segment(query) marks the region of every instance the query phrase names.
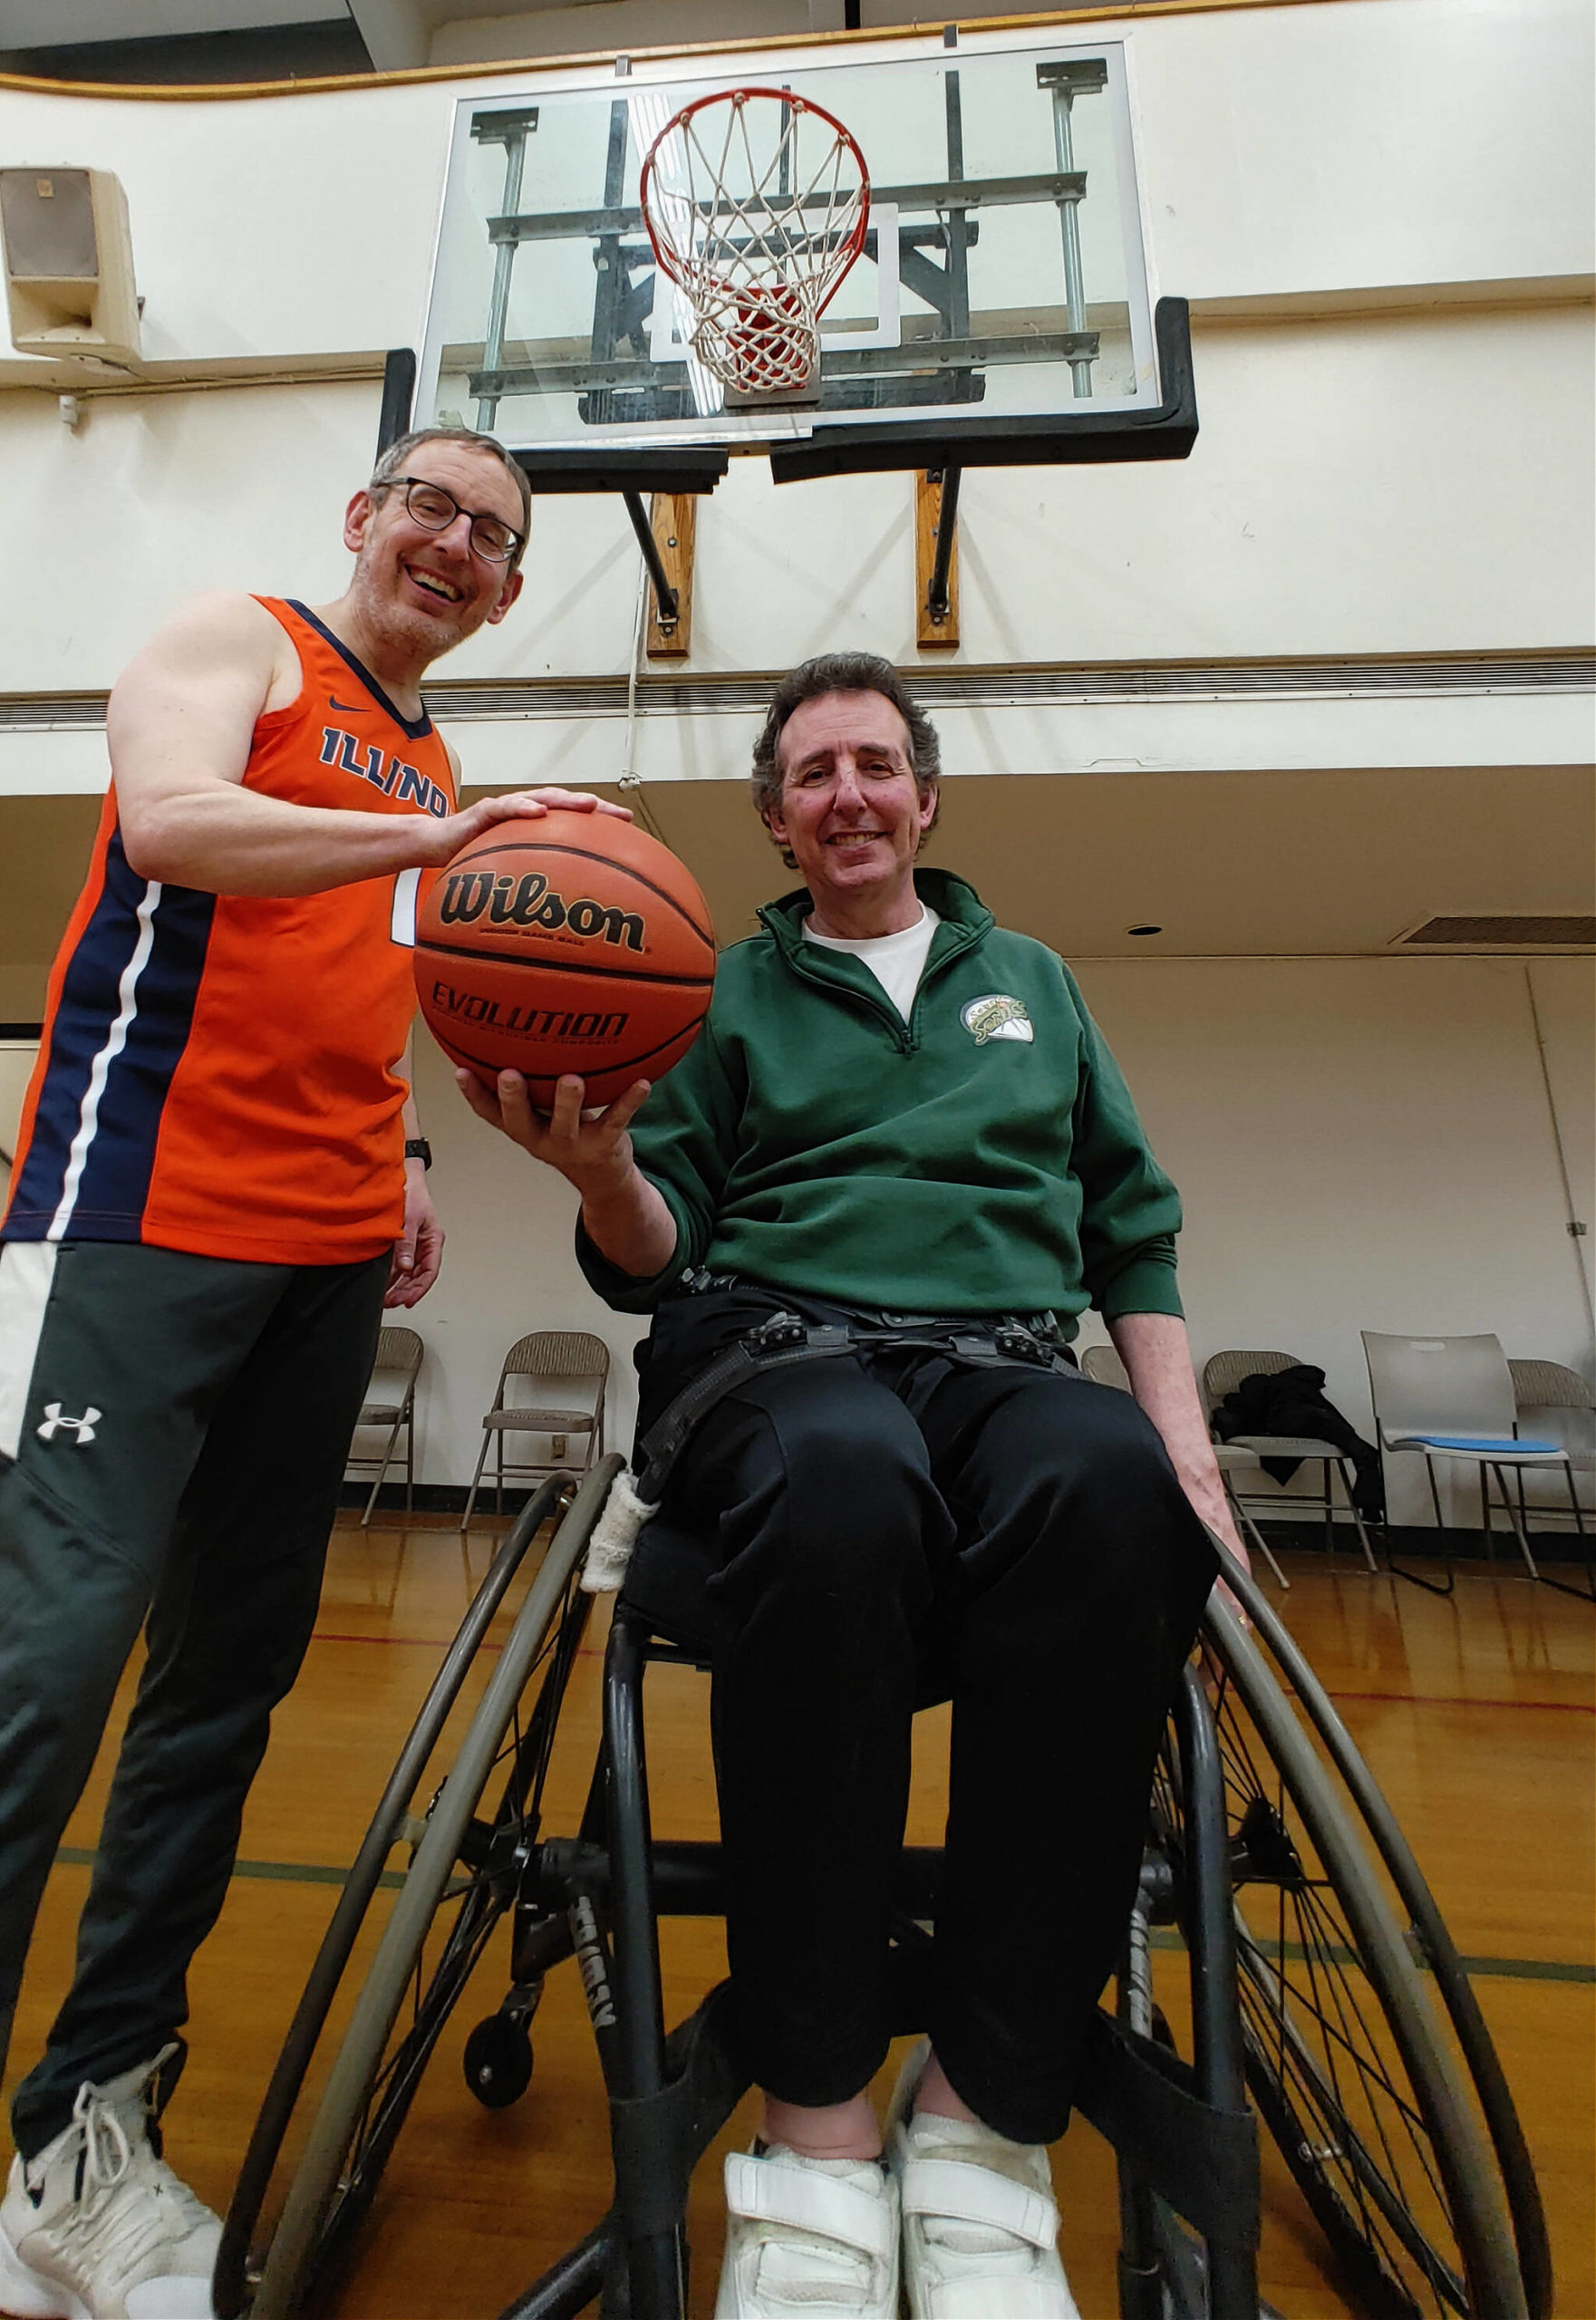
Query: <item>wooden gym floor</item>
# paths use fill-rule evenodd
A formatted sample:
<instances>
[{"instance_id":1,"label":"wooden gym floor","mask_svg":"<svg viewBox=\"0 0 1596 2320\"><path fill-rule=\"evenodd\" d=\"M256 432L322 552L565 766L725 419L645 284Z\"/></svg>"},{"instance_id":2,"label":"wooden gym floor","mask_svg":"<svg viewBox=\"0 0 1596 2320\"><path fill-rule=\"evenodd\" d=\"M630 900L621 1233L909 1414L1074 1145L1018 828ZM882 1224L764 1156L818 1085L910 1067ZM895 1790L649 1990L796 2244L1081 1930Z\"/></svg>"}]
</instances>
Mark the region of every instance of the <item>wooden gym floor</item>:
<instances>
[{"instance_id":1,"label":"wooden gym floor","mask_svg":"<svg viewBox=\"0 0 1596 2320\"><path fill-rule=\"evenodd\" d=\"M1298 1557L1282 1608L1391 1799L1465 1958L1514 2087L1544 2189L1558 2274L1560 2320L1596 2320L1592 2228L1593 1614L1572 1600L1518 1580L1467 1571L1451 1602ZM208 2202L223 2209L276 2046L382 1780L492 1544L479 1530L467 1556L451 1527L382 1520L369 1534L347 1521L335 1532L318 1630L298 1687L283 1710L246 1819L239 1866L221 1922L194 1970L189 2071L168 2122L168 2154ZM609 2197L605 2111L576 1973L556 1972L537 2021L534 2085L515 2108L489 2115L467 2094L457 2059L466 2030L505 1990L501 1934L424 2082L334 2320L492 2320L521 2287L598 2218ZM703 1680L688 1669L651 1673L650 1750L657 1832L691 1838L715 1830ZM34 2058L65 1979L120 1713L46 1895L13 2047L13 2075ZM1079 2122L1055 2153L1068 2262L1085 2320L1113 2320L1116 2217L1111 2160L1090 2129ZM1262 2291L1291 2320L1327 2320L1351 2311L1325 2277L1316 2230L1267 2141ZM551 1779L549 1826L574 1830L595 1732L602 1611L591 1629ZM719 1927L681 1920L664 1928L667 2015L678 2019L724 1967ZM711 2311L719 2257L719 2152L748 2134L748 2103L694 2180L692 2314ZM946 1727L923 1716L912 1839L938 1842L936 1761Z\"/></svg>"}]
</instances>

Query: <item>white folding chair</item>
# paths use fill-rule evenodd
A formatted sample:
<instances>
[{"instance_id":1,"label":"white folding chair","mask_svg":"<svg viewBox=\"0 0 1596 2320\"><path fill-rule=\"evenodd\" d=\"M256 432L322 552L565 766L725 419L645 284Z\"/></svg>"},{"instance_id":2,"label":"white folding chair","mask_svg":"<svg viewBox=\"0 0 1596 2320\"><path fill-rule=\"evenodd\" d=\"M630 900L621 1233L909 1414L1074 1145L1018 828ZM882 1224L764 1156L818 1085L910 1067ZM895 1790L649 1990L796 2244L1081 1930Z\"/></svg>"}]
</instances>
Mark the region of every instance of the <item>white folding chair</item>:
<instances>
[{"instance_id":1,"label":"white folding chair","mask_svg":"<svg viewBox=\"0 0 1596 2320\"><path fill-rule=\"evenodd\" d=\"M1514 1384L1499 1339L1492 1332L1459 1337L1423 1337L1365 1331L1362 1335L1381 1447L1391 1452L1411 1452L1424 1457L1437 1529L1445 1529L1436 1473L1436 1460L1474 1465L1478 1474L1482 1528L1488 1554L1494 1554L1492 1477L1530 1577L1570 1593L1582 1592L1540 1571L1507 1476L1529 1468L1565 1474L1579 1534L1585 1532L1568 1449L1553 1439L1519 1436Z\"/></svg>"}]
</instances>

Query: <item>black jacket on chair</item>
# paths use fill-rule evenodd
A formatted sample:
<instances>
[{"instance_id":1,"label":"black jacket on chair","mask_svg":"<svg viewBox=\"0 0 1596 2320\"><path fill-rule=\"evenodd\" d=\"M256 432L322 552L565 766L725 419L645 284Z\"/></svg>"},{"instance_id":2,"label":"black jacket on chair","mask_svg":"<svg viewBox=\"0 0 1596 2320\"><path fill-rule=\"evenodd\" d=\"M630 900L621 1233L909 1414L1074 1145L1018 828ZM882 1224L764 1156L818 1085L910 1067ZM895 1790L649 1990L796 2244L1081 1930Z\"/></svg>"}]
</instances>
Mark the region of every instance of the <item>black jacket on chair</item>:
<instances>
[{"instance_id":1,"label":"black jacket on chair","mask_svg":"<svg viewBox=\"0 0 1596 2320\"><path fill-rule=\"evenodd\" d=\"M1355 1473L1353 1498L1365 1522L1383 1522L1385 1512L1383 1474L1379 1454L1324 1397L1325 1373L1315 1366L1297 1365L1276 1373L1254 1373L1245 1378L1217 1405L1213 1415L1214 1432L1221 1441L1272 1435L1312 1438L1331 1444L1352 1462ZM1262 1458L1263 1470L1282 1484L1290 1480L1301 1461L1296 1457Z\"/></svg>"}]
</instances>

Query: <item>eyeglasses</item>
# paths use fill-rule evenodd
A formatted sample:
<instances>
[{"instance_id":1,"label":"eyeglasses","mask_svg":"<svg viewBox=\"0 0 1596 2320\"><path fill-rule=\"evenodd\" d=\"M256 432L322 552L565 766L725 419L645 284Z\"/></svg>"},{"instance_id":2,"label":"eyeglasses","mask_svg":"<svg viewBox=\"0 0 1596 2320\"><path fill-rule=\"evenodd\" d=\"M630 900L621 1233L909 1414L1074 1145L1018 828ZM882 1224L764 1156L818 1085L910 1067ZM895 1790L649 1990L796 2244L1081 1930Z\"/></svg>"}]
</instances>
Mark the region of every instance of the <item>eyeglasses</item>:
<instances>
[{"instance_id":1,"label":"eyeglasses","mask_svg":"<svg viewBox=\"0 0 1596 2320\"><path fill-rule=\"evenodd\" d=\"M404 494L406 510L412 521L429 531L445 532L462 513L469 517L469 538L473 551L487 561L508 564L524 543L525 536L493 516L465 510L446 488L425 479L396 476L370 487L372 495L399 488Z\"/></svg>"}]
</instances>

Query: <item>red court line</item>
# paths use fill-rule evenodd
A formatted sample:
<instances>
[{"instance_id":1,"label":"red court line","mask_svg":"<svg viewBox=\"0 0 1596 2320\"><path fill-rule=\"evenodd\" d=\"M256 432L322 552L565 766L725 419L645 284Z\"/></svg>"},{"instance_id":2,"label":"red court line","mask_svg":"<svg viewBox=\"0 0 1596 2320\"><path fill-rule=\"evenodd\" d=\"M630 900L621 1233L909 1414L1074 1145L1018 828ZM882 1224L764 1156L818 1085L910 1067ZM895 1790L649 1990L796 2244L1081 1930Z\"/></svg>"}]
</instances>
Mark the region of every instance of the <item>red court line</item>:
<instances>
[{"instance_id":1,"label":"red court line","mask_svg":"<svg viewBox=\"0 0 1596 2320\"><path fill-rule=\"evenodd\" d=\"M313 1642L324 1641L447 1650L455 1639L419 1638L397 1636L354 1635L316 1630L311 1638ZM479 1651L497 1653L502 1649L502 1644L493 1641L484 1641L478 1646ZM576 1657L601 1657L597 1647L581 1647Z\"/></svg>"},{"instance_id":2,"label":"red court line","mask_svg":"<svg viewBox=\"0 0 1596 2320\"><path fill-rule=\"evenodd\" d=\"M1470 1708L1519 1709L1596 1716L1596 1703L1556 1702L1414 1694L1337 1690L1328 1693L1332 1700L1406 1705L1436 1705ZM311 1639L446 1650L455 1638L440 1639L388 1636L354 1635L316 1630ZM597 1647L581 1647L577 1657L600 1657ZM485 1642L478 1648L495 1653L503 1648L497 1642Z\"/></svg>"},{"instance_id":3,"label":"red court line","mask_svg":"<svg viewBox=\"0 0 1596 2320\"><path fill-rule=\"evenodd\" d=\"M1596 1704L1473 1697L1458 1696L1439 1696L1407 1693L1394 1694L1336 1690L1328 1694L1331 1699L1361 1702L1387 1702L1407 1705L1443 1705L1452 1706L1534 1710L1543 1712L1561 1712L1596 1716Z\"/></svg>"}]
</instances>

